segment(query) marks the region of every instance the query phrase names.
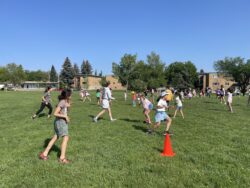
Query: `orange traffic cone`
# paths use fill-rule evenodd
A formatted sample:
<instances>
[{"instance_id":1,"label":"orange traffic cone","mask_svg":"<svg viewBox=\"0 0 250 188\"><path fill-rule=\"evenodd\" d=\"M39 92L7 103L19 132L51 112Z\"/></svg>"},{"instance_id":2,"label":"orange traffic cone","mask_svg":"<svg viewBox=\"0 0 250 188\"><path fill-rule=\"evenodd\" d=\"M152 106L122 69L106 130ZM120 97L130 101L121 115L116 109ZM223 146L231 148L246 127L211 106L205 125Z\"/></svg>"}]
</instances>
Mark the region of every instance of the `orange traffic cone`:
<instances>
[{"instance_id":1,"label":"orange traffic cone","mask_svg":"<svg viewBox=\"0 0 250 188\"><path fill-rule=\"evenodd\" d=\"M166 134L166 137L164 143L164 149L162 153L161 154L162 156L173 157L175 154L172 150L170 138L169 134Z\"/></svg>"}]
</instances>

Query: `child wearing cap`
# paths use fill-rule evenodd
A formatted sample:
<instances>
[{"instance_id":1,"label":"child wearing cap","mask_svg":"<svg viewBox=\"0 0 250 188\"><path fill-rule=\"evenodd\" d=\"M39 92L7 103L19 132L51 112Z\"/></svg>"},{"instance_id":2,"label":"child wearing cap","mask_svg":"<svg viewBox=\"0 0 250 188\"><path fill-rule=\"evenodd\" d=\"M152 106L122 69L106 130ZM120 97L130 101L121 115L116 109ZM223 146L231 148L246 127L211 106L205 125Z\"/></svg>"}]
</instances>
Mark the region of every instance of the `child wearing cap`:
<instances>
[{"instance_id":1,"label":"child wearing cap","mask_svg":"<svg viewBox=\"0 0 250 188\"><path fill-rule=\"evenodd\" d=\"M166 103L166 98L167 92L162 92L160 96L160 98L157 104L155 118L155 124L153 128L153 130L149 130L149 132L147 133L151 134L154 130L155 129L159 127L161 123L161 121L166 120L166 128L163 134L164 135L168 134L173 135L173 134L169 132L170 127L171 125L172 119L168 116L166 112L166 108L168 108L167 101Z\"/></svg>"}]
</instances>

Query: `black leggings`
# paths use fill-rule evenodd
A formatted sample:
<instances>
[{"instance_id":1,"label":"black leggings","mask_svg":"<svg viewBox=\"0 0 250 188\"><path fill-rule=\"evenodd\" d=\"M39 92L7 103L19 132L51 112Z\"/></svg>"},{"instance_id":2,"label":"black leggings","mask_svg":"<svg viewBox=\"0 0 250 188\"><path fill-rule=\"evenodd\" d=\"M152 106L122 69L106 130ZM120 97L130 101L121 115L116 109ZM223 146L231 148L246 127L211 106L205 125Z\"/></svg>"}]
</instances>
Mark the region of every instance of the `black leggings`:
<instances>
[{"instance_id":1,"label":"black leggings","mask_svg":"<svg viewBox=\"0 0 250 188\"><path fill-rule=\"evenodd\" d=\"M43 102L42 101L40 108L36 113L36 115L37 115L43 111L46 106L49 110L48 115L51 115L53 109L51 104L49 102L47 105Z\"/></svg>"}]
</instances>

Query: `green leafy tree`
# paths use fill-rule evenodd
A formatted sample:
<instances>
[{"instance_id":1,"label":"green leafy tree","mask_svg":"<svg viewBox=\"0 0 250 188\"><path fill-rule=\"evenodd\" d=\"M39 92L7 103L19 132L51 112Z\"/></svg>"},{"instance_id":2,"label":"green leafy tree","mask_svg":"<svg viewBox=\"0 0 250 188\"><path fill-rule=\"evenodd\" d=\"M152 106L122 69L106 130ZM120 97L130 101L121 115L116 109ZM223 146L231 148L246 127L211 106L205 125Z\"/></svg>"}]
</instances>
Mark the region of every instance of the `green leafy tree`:
<instances>
[{"instance_id":1,"label":"green leafy tree","mask_svg":"<svg viewBox=\"0 0 250 188\"><path fill-rule=\"evenodd\" d=\"M50 73L50 81L53 82L57 82L58 80L58 75L54 66L55 65L52 65Z\"/></svg>"},{"instance_id":2,"label":"green leafy tree","mask_svg":"<svg viewBox=\"0 0 250 188\"><path fill-rule=\"evenodd\" d=\"M119 64L115 63L112 64L112 71L116 77L117 76L119 79L119 80L123 86L126 86L126 90L130 87L130 83L133 78L135 74L136 63L137 55L125 54L121 59L120 63Z\"/></svg>"},{"instance_id":3,"label":"green leafy tree","mask_svg":"<svg viewBox=\"0 0 250 188\"><path fill-rule=\"evenodd\" d=\"M154 88L162 86L166 84L165 76L164 72L165 74L165 65L161 60L159 55L154 52L151 52L151 54L147 56L147 67L146 67L148 71L147 76L148 76L147 87L150 88Z\"/></svg>"},{"instance_id":4,"label":"green leafy tree","mask_svg":"<svg viewBox=\"0 0 250 188\"><path fill-rule=\"evenodd\" d=\"M88 60L84 61L84 59L81 66L81 73L85 75L92 75L92 67Z\"/></svg>"},{"instance_id":5,"label":"green leafy tree","mask_svg":"<svg viewBox=\"0 0 250 188\"><path fill-rule=\"evenodd\" d=\"M23 69L22 65L17 65L14 63L10 63L12 64L7 64L6 68L7 72L7 77L8 81L14 85L15 87L17 84L21 84L22 81L25 81L26 77L26 75Z\"/></svg>"},{"instance_id":6,"label":"green leafy tree","mask_svg":"<svg viewBox=\"0 0 250 188\"><path fill-rule=\"evenodd\" d=\"M67 56L63 64L61 73L60 74L60 79L61 85L62 87L66 86L67 87L71 87L72 83L73 85L74 71L72 65L68 57Z\"/></svg>"},{"instance_id":7,"label":"green leafy tree","mask_svg":"<svg viewBox=\"0 0 250 188\"><path fill-rule=\"evenodd\" d=\"M175 62L169 65L166 70L166 78L168 82L167 82L168 84L178 88L187 88L194 87L196 82L198 81L198 77L197 70L195 66L192 62L188 61L189 62Z\"/></svg>"},{"instance_id":8,"label":"green leafy tree","mask_svg":"<svg viewBox=\"0 0 250 188\"><path fill-rule=\"evenodd\" d=\"M0 82L4 82L3 83L7 81L8 80L8 76L6 67L0 67Z\"/></svg>"},{"instance_id":9,"label":"green leafy tree","mask_svg":"<svg viewBox=\"0 0 250 188\"><path fill-rule=\"evenodd\" d=\"M48 79L49 77L49 73L45 71L40 70L34 71L25 70L26 78L26 80L31 81L45 81L43 82L50 80Z\"/></svg>"},{"instance_id":10,"label":"green leafy tree","mask_svg":"<svg viewBox=\"0 0 250 188\"><path fill-rule=\"evenodd\" d=\"M214 68L218 71L226 74L231 75L238 84L244 96L245 94L248 86L250 82L250 60L245 61L244 59L240 57L230 58L227 57L223 60L219 60L214 63Z\"/></svg>"}]
</instances>

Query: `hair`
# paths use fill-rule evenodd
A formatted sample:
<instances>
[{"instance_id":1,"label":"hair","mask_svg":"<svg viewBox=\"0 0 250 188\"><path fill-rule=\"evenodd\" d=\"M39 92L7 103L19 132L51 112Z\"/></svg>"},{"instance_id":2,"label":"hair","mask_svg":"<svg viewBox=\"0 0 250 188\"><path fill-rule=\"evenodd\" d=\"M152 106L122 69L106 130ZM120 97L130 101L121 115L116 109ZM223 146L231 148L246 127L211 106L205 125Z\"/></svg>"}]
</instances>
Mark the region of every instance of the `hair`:
<instances>
[{"instance_id":1,"label":"hair","mask_svg":"<svg viewBox=\"0 0 250 188\"><path fill-rule=\"evenodd\" d=\"M106 87L108 87L110 85L110 81L106 81L105 86Z\"/></svg>"},{"instance_id":2,"label":"hair","mask_svg":"<svg viewBox=\"0 0 250 188\"><path fill-rule=\"evenodd\" d=\"M71 95L72 93L73 92L69 89L64 89L58 97L58 99L59 101L68 99Z\"/></svg>"},{"instance_id":3,"label":"hair","mask_svg":"<svg viewBox=\"0 0 250 188\"><path fill-rule=\"evenodd\" d=\"M47 92L51 89L51 86L48 86L45 90L44 92L46 93Z\"/></svg>"},{"instance_id":4,"label":"hair","mask_svg":"<svg viewBox=\"0 0 250 188\"><path fill-rule=\"evenodd\" d=\"M100 89L97 89L96 92L100 92Z\"/></svg>"}]
</instances>

